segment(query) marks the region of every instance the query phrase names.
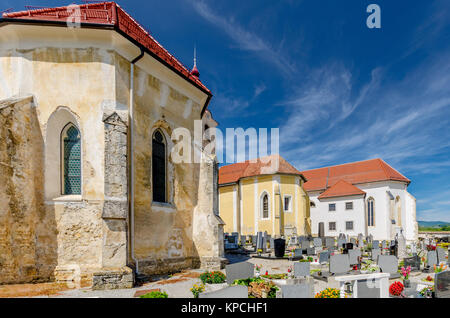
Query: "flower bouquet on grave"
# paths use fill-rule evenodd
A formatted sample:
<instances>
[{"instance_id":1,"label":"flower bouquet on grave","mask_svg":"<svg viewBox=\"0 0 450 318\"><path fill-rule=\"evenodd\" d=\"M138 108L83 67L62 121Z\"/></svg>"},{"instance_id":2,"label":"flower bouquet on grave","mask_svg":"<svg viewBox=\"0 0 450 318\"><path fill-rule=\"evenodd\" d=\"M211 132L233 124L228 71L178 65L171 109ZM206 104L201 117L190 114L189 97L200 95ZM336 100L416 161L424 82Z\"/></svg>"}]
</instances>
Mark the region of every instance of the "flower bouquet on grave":
<instances>
[{"instance_id":1,"label":"flower bouquet on grave","mask_svg":"<svg viewBox=\"0 0 450 318\"><path fill-rule=\"evenodd\" d=\"M409 276L411 272L411 266L407 266L409 267L402 267L401 270L401 274L403 277L404 286L405 288L409 288L411 286L410 283Z\"/></svg>"},{"instance_id":2,"label":"flower bouquet on grave","mask_svg":"<svg viewBox=\"0 0 450 318\"><path fill-rule=\"evenodd\" d=\"M256 263L255 268L255 272L256 270L255 276L258 277L260 276L260 272L262 268L262 265L257 265Z\"/></svg>"},{"instance_id":3,"label":"flower bouquet on grave","mask_svg":"<svg viewBox=\"0 0 450 318\"><path fill-rule=\"evenodd\" d=\"M340 298L340 290L338 289L328 288L316 294L315 297L316 298Z\"/></svg>"},{"instance_id":4,"label":"flower bouquet on grave","mask_svg":"<svg viewBox=\"0 0 450 318\"><path fill-rule=\"evenodd\" d=\"M433 297L434 287L435 286L430 286L423 288L420 292L419 294L423 297L426 298L431 298Z\"/></svg>"},{"instance_id":5,"label":"flower bouquet on grave","mask_svg":"<svg viewBox=\"0 0 450 318\"><path fill-rule=\"evenodd\" d=\"M404 289L404 285L400 282L395 282L389 287L389 291L390 295L397 297L404 297L403 293Z\"/></svg>"},{"instance_id":6,"label":"flower bouquet on grave","mask_svg":"<svg viewBox=\"0 0 450 318\"><path fill-rule=\"evenodd\" d=\"M440 263L440 265L439 266L435 265L434 266L434 271L435 273L439 273L444 271L448 268L444 263Z\"/></svg>"}]
</instances>

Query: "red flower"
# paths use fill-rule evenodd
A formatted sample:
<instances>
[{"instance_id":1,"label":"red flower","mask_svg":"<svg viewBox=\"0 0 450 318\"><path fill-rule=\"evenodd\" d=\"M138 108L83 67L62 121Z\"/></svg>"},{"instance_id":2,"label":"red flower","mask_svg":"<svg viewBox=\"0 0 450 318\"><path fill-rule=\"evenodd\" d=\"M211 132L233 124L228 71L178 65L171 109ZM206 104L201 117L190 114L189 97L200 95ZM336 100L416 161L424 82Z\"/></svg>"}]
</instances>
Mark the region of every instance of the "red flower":
<instances>
[{"instance_id":1,"label":"red flower","mask_svg":"<svg viewBox=\"0 0 450 318\"><path fill-rule=\"evenodd\" d=\"M404 289L404 285L400 282L395 282L389 287L389 291L391 295L396 296L400 296Z\"/></svg>"}]
</instances>

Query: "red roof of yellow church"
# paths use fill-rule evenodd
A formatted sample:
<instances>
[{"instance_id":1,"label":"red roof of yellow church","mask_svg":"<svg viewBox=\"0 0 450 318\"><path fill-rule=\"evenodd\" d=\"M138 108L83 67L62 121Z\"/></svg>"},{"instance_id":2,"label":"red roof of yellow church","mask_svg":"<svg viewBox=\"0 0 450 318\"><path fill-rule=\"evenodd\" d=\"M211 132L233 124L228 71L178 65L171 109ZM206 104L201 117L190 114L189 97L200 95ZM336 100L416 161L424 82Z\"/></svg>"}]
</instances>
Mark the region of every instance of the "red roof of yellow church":
<instances>
[{"instance_id":1,"label":"red roof of yellow church","mask_svg":"<svg viewBox=\"0 0 450 318\"><path fill-rule=\"evenodd\" d=\"M306 180L300 171L299 171L285 160L285 159L278 155L272 155L267 157L263 157L259 159L253 163L249 161L242 162L224 166L219 169L219 184L223 184L236 183L241 179L247 177L251 177L261 175L284 174L290 174L297 175L301 176L304 180ZM277 168L273 169L271 165L272 160L278 160L279 164Z\"/></svg>"},{"instance_id":2,"label":"red roof of yellow church","mask_svg":"<svg viewBox=\"0 0 450 318\"><path fill-rule=\"evenodd\" d=\"M363 195L366 193L350 183L347 182L343 180L339 180L339 181L329 188L318 197L318 199L330 198L337 197L348 196L359 195Z\"/></svg>"},{"instance_id":3,"label":"red roof of yellow church","mask_svg":"<svg viewBox=\"0 0 450 318\"><path fill-rule=\"evenodd\" d=\"M90 3L79 5L77 8L68 6L49 8L40 8L30 7L30 10L17 12L3 13L2 20L8 22L14 21L19 22L38 22L63 23L79 21L83 25L101 27L113 27L115 30L129 38L132 42L136 42L147 49L149 53L161 62L192 83L209 95L211 95L210 91L206 86L202 84L198 77L194 75L179 61L172 55L160 44L133 18L126 12L115 2L104 2L100 3Z\"/></svg>"},{"instance_id":4,"label":"red roof of yellow church","mask_svg":"<svg viewBox=\"0 0 450 318\"><path fill-rule=\"evenodd\" d=\"M305 171L302 172L309 182L305 183L304 187L306 191L314 191L325 190L337 183L338 181L343 180L351 184L359 184L380 181L390 181L388 180L405 182L409 184L411 181L389 165L381 159L373 159L370 160L327 167Z\"/></svg>"}]
</instances>

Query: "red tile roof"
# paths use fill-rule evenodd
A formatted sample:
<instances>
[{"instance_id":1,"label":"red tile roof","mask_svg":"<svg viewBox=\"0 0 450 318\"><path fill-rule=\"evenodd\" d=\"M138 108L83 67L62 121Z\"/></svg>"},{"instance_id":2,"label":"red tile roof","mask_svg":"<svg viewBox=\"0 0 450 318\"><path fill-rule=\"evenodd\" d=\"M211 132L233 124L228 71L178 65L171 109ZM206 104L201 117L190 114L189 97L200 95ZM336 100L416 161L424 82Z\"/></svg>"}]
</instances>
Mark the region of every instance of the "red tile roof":
<instances>
[{"instance_id":1,"label":"red tile roof","mask_svg":"<svg viewBox=\"0 0 450 318\"><path fill-rule=\"evenodd\" d=\"M361 195L365 195L365 192L350 183L347 182L343 180L339 180L339 181L334 184L334 185L330 187L317 198L320 199L337 197L348 196Z\"/></svg>"},{"instance_id":2,"label":"red tile roof","mask_svg":"<svg viewBox=\"0 0 450 318\"><path fill-rule=\"evenodd\" d=\"M127 35L128 37L137 42L144 47L162 62L173 70L209 95L211 95L210 91L196 76L192 75L188 69L172 55L160 44L133 18L118 5L114 2L105 2L101 3L91 3L78 5L79 9L75 10L67 6L51 8L47 8L31 9L26 11L3 13L2 18L7 21L16 20L22 20L48 22L74 22L74 18L80 21L80 23L87 25L92 24L113 27ZM79 12L79 16L75 16Z\"/></svg>"},{"instance_id":3,"label":"red tile roof","mask_svg":"<svg viewBox=\"0 0 450 318\"><path fill-rule=\"evenodd\" d=\"M409 184L411 181L389 165L381 159L374 159L365 161L358 162L310 170L302 172L308 181L304 186L306 191L314 191L325 190L335 184L340 180L344 180L354 185L357 184L374 182L379 181L401 181Z\"/></svg>"},{"instance_id":4,"label":"red tile roof","mask_svg":"<svg viewBox=\"0 0 450 318\"><path fill-rule=\"evenodd\" d=\"M241 179L246 177L250 177L262 175L285 174L292 174L301 176L304 180L304 177L300 171L299 171L285 160L285 159L278 155L271 155L273 156L264 157L259 159L254 163L247 161L224 166L219 169L219 184L223 184L236 183ZM278 168L272 169L271 164L272 160L278 160L279 163Z\"/></svg>"}]
</instances>

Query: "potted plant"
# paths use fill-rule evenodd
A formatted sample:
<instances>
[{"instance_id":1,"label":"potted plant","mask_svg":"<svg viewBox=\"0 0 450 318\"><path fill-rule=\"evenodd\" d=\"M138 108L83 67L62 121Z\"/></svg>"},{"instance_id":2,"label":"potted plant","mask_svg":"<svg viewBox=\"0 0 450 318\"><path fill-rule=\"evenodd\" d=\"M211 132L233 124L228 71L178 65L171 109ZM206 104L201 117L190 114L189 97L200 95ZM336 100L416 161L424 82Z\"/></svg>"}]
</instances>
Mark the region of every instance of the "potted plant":
<instances>
[{"instance_id":1,"label":"potted plant","mask_svg":"<svg viewBox=\"0 0 450 318\"><path fill-rule=\"evenodd\" d=\"M408 268L402 267L401 270L401 274L403 277L403 283L405 288L410 288L411 284L410 283L409 276L411 272L411 266L406 267Z\"/></svg>"},{"instance_id":2,"label":"potted plant","mask_svg":"<svg viewBox=\"0 0 450 318\"><path fill-rule=\"evenodd\" d=\"M340 298L340 290L338 289L328 288L316 294L315 297L316 298Z\"/></svg>"}]
</instances>

